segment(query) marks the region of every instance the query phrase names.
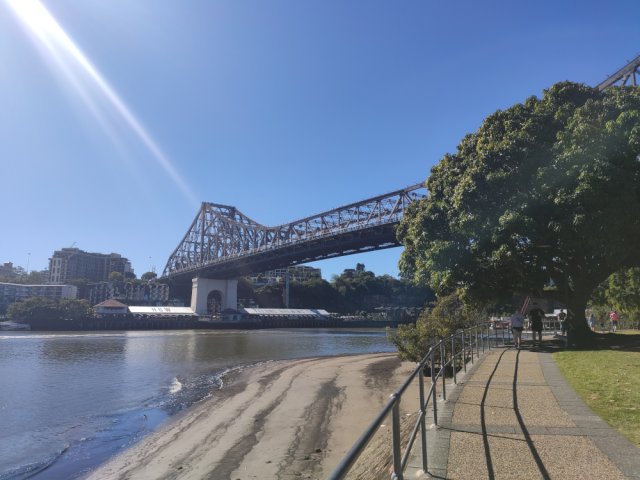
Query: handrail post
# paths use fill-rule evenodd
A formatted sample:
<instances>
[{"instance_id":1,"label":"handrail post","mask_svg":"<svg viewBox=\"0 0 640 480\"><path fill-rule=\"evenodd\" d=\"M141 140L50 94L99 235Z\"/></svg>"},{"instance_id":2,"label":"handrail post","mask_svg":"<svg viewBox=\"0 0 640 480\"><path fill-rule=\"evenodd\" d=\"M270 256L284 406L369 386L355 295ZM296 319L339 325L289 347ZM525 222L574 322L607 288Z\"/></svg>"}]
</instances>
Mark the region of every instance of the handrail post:
<instances>
[{"instance_id":1,"label":"handrail post","mask_svg":"<svg viewBox=\"0 0 640 480\"><path fill-rule=\"evenodd\" d=\"M437 403L436 399L437 393L437 384L435 378L434 352L434 349L431 349L430 355L431 371L431 378L432 396L431 401L432 399L432 405L434 420L434 424L437 425Z\"/></svg>"},{"instance_id":2,"label":"handrail post","mask_svg":"<svg viewBox=\"0 0 640 480\"><path fill-rule=\"evenodd\" d=\"M462 330L461 334L462 358L462 362L465 374L467 372L466 353L466 347L464 330Z\"/></svg>"},{"instance_id":3,"label":"handrail post","mask_svg":"<svg viewBox=\"0 0 640 480\"><path fill-rule=\"evenodd\" d=\"M451 340L452 348L451 352L452 364L452 370L453 380L454 384L457 384L456 362L455 341L455 334L451 336L452 342Z\"/></svg>"},{"instance_id":4,"label":"handrail post","mask_svg":"<svg viewBox=\"0 0 640 480\"><path fill-rule=\"evenodd\" d=\"M473 334L471 331L469 334L469 335L470 357L472 366L474 363L474 357L473 338Z\"/></svg>"},{"instance_id":5,"label":"handrail post","mask_svg":"<svg viewBox=\"0 0 640 480\"><path fill-rule=\"evenodd\" d=\"M486 347L489 352L491 348L490 343L490 332L487 324L484 328L485 328L486 332L486 339L485 337Z\"/></svg>"},{"instance_id":6,"label":"handrail post","mask_svg":"<svg viewBox=\"0 0 640 480\"><path fill-rule=\"evenodd\" d=\"M401 446L400 423L400 402L398 397L393 393L394 400L394 404L392 412L392 425L393 447L393 458L394 478L398 480L403 480Z\"/></svg>"},{"instance_id":7,"label":"handrail post","mask_svg":"<svg viewBox=\"0 0 640 480\"><path fill-rule=\"evenodd\" d=\"M515 342L514 341L512 330L510 327L511 327L511 324L509 323L508 331L508 335L511 343Z\"/></svg>"},{"instance_id":8,"label":"handrail post","mask_svg":"<svg viewBox=\"0 0 640 480\"><path fill-rule=\"evenodd\" d=\"M422 416L420 430L421 428L421 437L422 463L423 471L426 472L428 471L427 444L426 419L426 409L424 389L424 371L421 367L419 375L420 410Z\"/></svg>"},{"instance_id":9,"label":"handrail post","mask_svg":"<svg viewBox=\"0 0 640 480\"><path fill-rule=\"evenodd\" d=\"M446 400L446 376L445 363L446 352L444 347L444 343L442 340L440 343L440 374L442 378L443 400Z\"/></svg>"},{"instance_id":10,"label":"handrail post","mask_svg":"<svg viewBox=\"0 0 640 480\"><path fill-rule=\"evenodd\" d=\"M476 327L475 330L475 337L476 353L476 357L479 358L480 354L479 348L480 348L479 342L478 339L478 327Z\"/></svg>"}]
</instances>

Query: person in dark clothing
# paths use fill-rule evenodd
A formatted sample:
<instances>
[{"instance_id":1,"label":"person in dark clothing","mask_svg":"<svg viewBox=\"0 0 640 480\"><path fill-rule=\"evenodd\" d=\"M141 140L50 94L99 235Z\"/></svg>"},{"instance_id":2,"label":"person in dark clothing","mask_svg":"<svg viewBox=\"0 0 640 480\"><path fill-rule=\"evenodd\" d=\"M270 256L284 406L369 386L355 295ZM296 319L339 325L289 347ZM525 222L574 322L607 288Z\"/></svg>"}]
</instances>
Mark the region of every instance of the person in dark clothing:
<instances>
[{"instance_id":1,"label":"person in dark clothing","mask_svg":"<svg viewBox=\"0 0 640 480\"><path fill-rule=\"evenodd\" d=\"M561 335L565 336L567 332L567 325L566 320L567 314L563 311L561 311L558 315L558 320L560 321L561 327Z\"/></svg>"},{"instance_id":2,"label":"person in dark clothing","mask_svg":"<svg viewBox=\"0 0 640 480\"><path fill-rule=\"evenodd\" d=\"M539 341L539 345L542 346L542 338L543 320L545 317L545 312L534 302L532 307L528 314L528 316L530 323L530 327L532 331L533 342L534 346L536 342L536 332L538 335Z\"/></svg>"}]
</instances>

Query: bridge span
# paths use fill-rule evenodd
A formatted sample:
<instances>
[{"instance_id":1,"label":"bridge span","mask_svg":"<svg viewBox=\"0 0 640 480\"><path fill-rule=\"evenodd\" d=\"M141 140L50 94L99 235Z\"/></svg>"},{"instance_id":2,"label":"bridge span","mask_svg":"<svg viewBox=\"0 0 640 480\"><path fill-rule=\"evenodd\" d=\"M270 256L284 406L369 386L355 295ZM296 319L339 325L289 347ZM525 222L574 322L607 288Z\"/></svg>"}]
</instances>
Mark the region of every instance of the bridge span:
<instances>
[{"instance_id":1,"label":"bridge span","mask_svg":"<svg viewBox=\"0 0 640 480\"><path fill-rule=\"evenodd\" d=\"M395 228L402 218L406 208L411 202L426 196L426 187L421 183L403 189L357 202L283 225L272 227L265 226L253 220L232 206L203 202L199 211L182 240L171 255L164 269L163 277L175 283L187 283L197 276L221 279L236 278L243 275L340 256L400 246L395 235Z\"/></svg>"},{"instance_id":2,"label":"bridge span","mask_svg":"<svg viewBox=\"0 0 640 480\"><path fill-rule=\"evenodd\" d=\"M341 207L283 225L272 227L265 226L253 220L232 206L204 202L184 237L171 255L161 276L175 285L185 285L191 282L191 308L198 314L207 314L217 311L237 308L237 278L244 275L335 257L399 246L395 230L409 204L426 196L426 187L422 183Z\"/></svg>"}]
</instances>

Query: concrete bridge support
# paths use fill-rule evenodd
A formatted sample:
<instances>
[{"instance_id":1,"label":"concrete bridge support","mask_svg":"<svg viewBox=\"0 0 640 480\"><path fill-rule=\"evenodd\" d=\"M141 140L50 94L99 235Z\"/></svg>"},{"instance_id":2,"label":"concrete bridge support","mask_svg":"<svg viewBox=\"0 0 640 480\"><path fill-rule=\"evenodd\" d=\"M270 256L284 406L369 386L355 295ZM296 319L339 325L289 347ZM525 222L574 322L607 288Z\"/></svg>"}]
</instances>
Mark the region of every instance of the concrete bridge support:
<instances>
[{"instance_id":1,"label":"concrete bridge support","mask_svg":"<svg viewBox=\"0 0 640 480\"><path fill-rule=\"evenodd\" d=\"M230 309L237 310L237 288L238 280L221 280L196 277L192 279L191 309L198 315L206 315L209 313L207 309L207 302L209 294L214 291L219 292L222 301L221 310Z\"/></svg>"}]
</instances>

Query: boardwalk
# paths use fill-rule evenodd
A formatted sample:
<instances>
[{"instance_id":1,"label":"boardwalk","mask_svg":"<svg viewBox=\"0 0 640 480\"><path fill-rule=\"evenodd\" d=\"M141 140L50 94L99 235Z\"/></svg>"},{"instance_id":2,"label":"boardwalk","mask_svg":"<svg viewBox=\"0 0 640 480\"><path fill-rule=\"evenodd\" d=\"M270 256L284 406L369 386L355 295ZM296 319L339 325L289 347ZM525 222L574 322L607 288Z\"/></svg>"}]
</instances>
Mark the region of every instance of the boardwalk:
<instances>
[{"instance_id":1,"label":"boardwalk","mask_svg":"<svg viewBox=\"0 0 640 480\"><path fill-rule=\"evenodd\" d=\"M439 427L429 434L429 471L433 477L417 474L420 462L417 457L410 463L414 467L405 473L405 478L492 479L640 479L640 450L612 429L582 402L564 380L551 356L551 352L508 349L493 350L476 363L441 406L439 413Z\"/></svg>"}]
</instances>

